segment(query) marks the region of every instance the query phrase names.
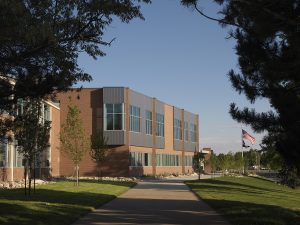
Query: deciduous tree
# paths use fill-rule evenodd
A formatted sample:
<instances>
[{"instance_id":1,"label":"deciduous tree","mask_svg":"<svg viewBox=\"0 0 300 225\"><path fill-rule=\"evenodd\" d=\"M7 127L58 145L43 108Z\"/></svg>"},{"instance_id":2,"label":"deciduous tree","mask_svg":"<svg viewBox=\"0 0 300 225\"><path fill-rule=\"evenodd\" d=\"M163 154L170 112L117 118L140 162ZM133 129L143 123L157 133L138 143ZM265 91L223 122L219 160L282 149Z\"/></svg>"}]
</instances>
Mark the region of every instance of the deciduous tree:
<instances>
[{"instance_id":1,"label":"deciduous tree","mask_svg":"<svg viewBox=\"0 0 300 225\"><path fill-rule=\"evenodd\" d=\"M17 141L19 147L18 152L23 155L25 162L24 168L25 190L26 195L26 180L28 175L29 181L29 196L31 192L31 185L32 177L34 180L34 193L35 191L35 172L37 161L42 153L49 147L49 142L51 125L51 121L45 119L42 110L42 105L44 104L42 99L32 99L28 98L26 99L22 99L19 108L17 118L17 122L13 125L15 126L14 131L15 129L14 137Z\"/></svg>"},{"instance_id":2,"label":"deciduous tree","mask_svg":"<svg viewBox=\"0 0 300 225\"><path fill-rule=\"evenodd\" d=\"M101 164L105 161L107 156L107 152L109 149L107 143L107 139L104 135L103 132L97 131L91 138L91 147L90 154L92 158L97 164L98 173L98 177L102 178Z\"/></svg>"},{"instance_id":3,"label":"deciduous tree","mask_svg":"<svg viewBox=\"0 0 300 225\"><path fill-rule=\"evenodd\" d=\"M60 0L0 0L0 7L0 108L1 110L5 110L12 115L14 113L13 108L19 98L24 99L28 97L33 98L42 98L55 92L66 90L79 81L90 81L92 78L91 74L86 73L78 64L79 53L83 52L94 59L104 56L103 46L110 46L112 40L106 40L103 38L106 28L117 18L125 23L129 23L132 19L137 18L144 19L139 7L142 2L147 3L151 0L124 0L120 1L110 0L74 0L70 1ZM7 131L12 128L11 121L6 120L0 121L0 134L5 135ZM10 85L13 80L14 86Z\"/></svg>"},{"instance_id":4,"label":"deciduous tree","mask_svg":"<svg viewBox=\"0 0 300 225\"><path fill-rule=\"evenodd\" d=\"M68 106L68 111L65 123L62 126L60 134L61 150L67 155L68 155L73 162L75 166L75 171L76 181L77 187L79 184L79 165L86 153L90 148L89 138L87 136L83 124L80 111L77 106L72 104L71 99Z\"/></svg>"}]
</instances>

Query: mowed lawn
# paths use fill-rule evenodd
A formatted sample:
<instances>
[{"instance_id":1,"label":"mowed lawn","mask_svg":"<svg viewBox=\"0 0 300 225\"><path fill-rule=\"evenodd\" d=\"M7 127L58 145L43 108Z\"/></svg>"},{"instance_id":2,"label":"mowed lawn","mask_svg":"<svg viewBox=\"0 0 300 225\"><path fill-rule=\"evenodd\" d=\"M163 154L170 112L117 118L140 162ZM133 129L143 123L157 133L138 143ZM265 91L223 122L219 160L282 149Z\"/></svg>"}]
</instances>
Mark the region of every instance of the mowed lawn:
<instances>
[{"instance_id":1,"label":"mowed lawn","mask_svg":"<svg viewBox=\"0 0 300 225\"><path fill-rule=\"evenodd\" d=\"M224 177L198 181L188 181L187 184L196 194L213 208L221 214L233 225L300 225L300 188L294 190L267 180L249 177L236 178L232 177Z\"/></svg>"},{"instance_id":2,"label":"mowed lawn","mask_svg":"<svg viewBox=\"0 0 300 225\"><path fill-rule=\"evenodd\" d=\"M22 225L26 224L35 225L66 225L71 224L80 217L107 202L113 199L117 196L123 193L136 184L132 182L113 182L103 181L99 182L95 181L81 181L79 187L74 186L74 182L68 181L62 181L57 183L37 186L36 193L29 197L24 196L24 189L4 190L0 190L0 224L11 224Z\"/></svg>"}]
</instances>

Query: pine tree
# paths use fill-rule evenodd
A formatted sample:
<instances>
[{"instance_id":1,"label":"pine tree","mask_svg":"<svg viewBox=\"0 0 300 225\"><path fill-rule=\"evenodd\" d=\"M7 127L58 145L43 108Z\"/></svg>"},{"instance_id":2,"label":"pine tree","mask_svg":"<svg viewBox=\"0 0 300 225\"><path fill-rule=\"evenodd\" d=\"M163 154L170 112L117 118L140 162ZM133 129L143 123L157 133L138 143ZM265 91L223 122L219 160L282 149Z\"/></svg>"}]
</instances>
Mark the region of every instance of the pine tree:
<instances>
[{"instance_id":1,"label":"pine tree","mask_svg":"<svg viewBox=\"0 0 300 225\"><path fill-rule=\"evenodd\" d=\"M68 155L73 162L75 166L75 171L76 181L77 187L79 184L79 165L86 153L90 148L89 140L84 129L80 111L77 106L72 104L71 100L70 98L70 102L68 106L68 111L65 123L62 126L60 134L61 149L64 153Z\"/></svg>"},{"instance_id":2,"label":"pine tree","mask_svg":"<svg viewBox=\"0 0 300 225\"><path fill-rule=\"evenodd\" d=\"M300 68L300 0L215 0L221 7L219 14L221 18L214 18L207 15L204 11L200 9L200 1L196 0L181 0L182 4L193 8L204 17L219 22L221 26L230 27L229 35L236 40L236 54L238 55L239 71L231 70L228 75L234 89L238 92L244 94L252 104L258 99L263 98L269 100L272 110L268 112L259 113L252 109L247 108L239 109L233 102L230 107L230 114L234 120L250 125L257 132L267 131L268 135L264 138L263 143L266 146L274 146L283 158L287 164L297 169L298 176L300 176L300 124L299 120L300 110L300 78L299 74Z\"/></svg>"}]
</instances>

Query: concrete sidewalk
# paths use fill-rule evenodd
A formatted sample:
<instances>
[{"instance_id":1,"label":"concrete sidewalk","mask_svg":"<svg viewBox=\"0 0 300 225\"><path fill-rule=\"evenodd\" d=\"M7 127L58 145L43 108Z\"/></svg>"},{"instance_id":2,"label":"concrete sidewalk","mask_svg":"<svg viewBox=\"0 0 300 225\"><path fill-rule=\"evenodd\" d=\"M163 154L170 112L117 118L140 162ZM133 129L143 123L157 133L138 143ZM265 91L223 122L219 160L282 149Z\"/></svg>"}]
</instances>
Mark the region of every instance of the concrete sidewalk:
<instances>
[{"instance_id":1,"label":"concrete sidewalk","mask_svg":"<svg viewBox=\"0 0 300 225\"><path fill-rule=\"evenodd\" d=\"M195 196L184 183L180 181L167 180L165 181L145 181L139 182L136 186L117 198L79 220L73 225L87 225L110 224L170 224L225 225L229 224L213 210L202 201Z\"/></svg>"}]
</instances>

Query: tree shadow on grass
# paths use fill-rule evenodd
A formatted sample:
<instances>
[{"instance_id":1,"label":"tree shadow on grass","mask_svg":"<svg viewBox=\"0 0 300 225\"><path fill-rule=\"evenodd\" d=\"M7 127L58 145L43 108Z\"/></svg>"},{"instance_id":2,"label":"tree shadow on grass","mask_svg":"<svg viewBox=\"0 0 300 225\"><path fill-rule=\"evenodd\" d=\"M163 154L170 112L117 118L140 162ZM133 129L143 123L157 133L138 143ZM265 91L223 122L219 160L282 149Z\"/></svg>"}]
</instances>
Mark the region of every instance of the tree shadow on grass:
<instances>
[{"instance_id":1,"label":"tree shadow on grass","mask_svg":"<svg viewBox=\"0 0 300 225\"><path fill-rule=\"evenodd\" d=\"M241 225L239 224L248 225L300 225L300 211L298 211L277 206L249 203L236 201L204 199L205 202L207 203L218 212L223 215L234 225Z\"/></svg>"},{"instance_id":2,"label":"tree shadow on grass","mask_svg":"<svg viewBox=\"0 0 300 225\"><path fill-rule=\"evenodd\" d=\"M255 185L240 183L223 180L211 179L206 179L204 180L199 181L197 180L193 181L189 181L185 182L194 187L195 188L202 188L204 183L205 184L209 185L205 188L209 188L211 189L212 187L215 189L224 190L226 189L231 190L235 189L240 191L245 190L243 191L248 192L255 193L257 190L257 193L262 192L260 193L267 192L273 192L280 193L285 195L288 192L294 192L294 190L287 187L286 188L285 190L282 190L274 188L267 188L259 187ZM254 181L257 179L265 182L269 182L271 186L272 185L276 185L277 184L272 181L254 177L250 177ZM210 185L214 185L214 186L208 186Z\"/></svg>"},{"instance_id":3,"label":"tree shadow on grass","mask_svg":"<svg viewBox=\"0 0 300 225\"><path fill-rule=\"evenodd\" d=\"M0 190L0 223L21 225L26 224L53 225L51 224L60 225L66 225L74 222L83 215L93 210L110 201L117 196L113 194L105 194L106 190L101 193L101 185L97 186L94 181L83 181L86 187L83 187L77 191L77 186L68 190L61 190L53 184L54 185L48 185L37 189L35 194L33 194L29 197L24 195L24 189ZM125 184L121 182L117 182L105 181L100 184L111 184L117 186L124 186L129 187L135 183L129 183ZM69 188L73 181L67 183L67 188ZM93 186L89 187L85 184L93 184Z\"/></svg>"},{"instance_id":4,"label":"tree shadow on grass","mask_svg":"<svg viewBox=\"0 0 300 225\"><path fill-rule=\"evenodd\" d=\"M0 200L21 201L35 202L39 202L59 204L67 204L80 205L90 207L97 206L98 204L104 203L116 197L115 195L110 195L98 193L84 192L73 192L61 191L46 189L40 189L34 194L29 197L24 195L23 190L10 190L11 193L1 193Z\"/></svg>"},{"instance_id":5,"label":"tree shadow on grass","mask_svg":"<svg viewBox=\"0 0 300 225\"><path fill-rule=\"evenodd\" d=\"M79 206L75 205L68 205L52 204L40 202L33 202L25 204L15 203L0 203L0 224L11 225L36 225L34 224L43 225L53 225L51 224L60 225L65 225L70 224L74 222L87 213L92 211L92 208Z\"/></svg>"},{"instance_id":6,"label":"tree shadow on grass","mask_svg":"<svg viewBox=\"0 0 300 225\"><path fill-rule=\"evenodd\" d=\"M206 179L202 180L189 181L186 183L189 183L196 186L197 184L198 183L211 185L223 185L222 186L223 189L226 186L231 186L230 188L233 186L235 186L239 188L239 189L243 188L248 189L254 189L262 191L270 191L270 189L256 186L255 185L247 184L240 183L227 181L214 179ZM251 179L255 179L257 178L253 178ZM268 181L272 183L274 182ZM214 186L215 189L216 186Z\"/></svg>"}]
</instances>

